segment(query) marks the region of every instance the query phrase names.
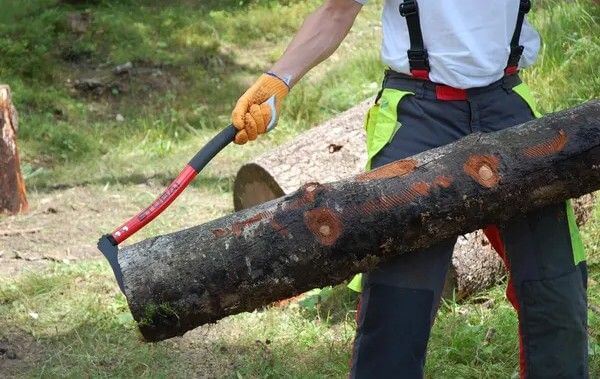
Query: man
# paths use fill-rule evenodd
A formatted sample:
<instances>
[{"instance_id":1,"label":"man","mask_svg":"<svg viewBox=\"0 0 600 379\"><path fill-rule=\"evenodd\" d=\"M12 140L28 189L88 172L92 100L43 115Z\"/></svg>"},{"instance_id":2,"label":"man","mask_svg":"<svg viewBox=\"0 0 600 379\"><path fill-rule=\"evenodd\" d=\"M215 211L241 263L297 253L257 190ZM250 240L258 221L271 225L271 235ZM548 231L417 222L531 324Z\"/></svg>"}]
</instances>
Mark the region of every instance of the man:
<instances>
[{"instance_id":1,"label":"man","mask_svg":"<svg viewBox=\"0 0 600 379\"><path fill-rule=\"evenodd\" d=\"M530 5L528 0L445 0L386 0L383 12L383 36L382 59L390 69L386 71L382 89L367 118L368 170L454 141L472 132L492 132L531 120L536 113L530 93L518 76L518 70L533 63L539 49L539 36L525 19ZM507 295L518 313L520 338L520 377L535 378L559 377L579 378L588 377L587 360L586 268L584 255L570 204L551 205L503 224L486 228L486 234L504 261L510 274ZM362 290L350 376L354 378L422 378L427 343L456 239L452 238L431 248L398 257L350 283ZM238 131L235 142L242 144L264 132L271 115L265 101L272 96L276 96L276 108L280 107L289 90L306 72L332 54L346 35L366 0L329 0L309 16L281 58L239 99L231 118Z\"/></svg>"}]
</instances>

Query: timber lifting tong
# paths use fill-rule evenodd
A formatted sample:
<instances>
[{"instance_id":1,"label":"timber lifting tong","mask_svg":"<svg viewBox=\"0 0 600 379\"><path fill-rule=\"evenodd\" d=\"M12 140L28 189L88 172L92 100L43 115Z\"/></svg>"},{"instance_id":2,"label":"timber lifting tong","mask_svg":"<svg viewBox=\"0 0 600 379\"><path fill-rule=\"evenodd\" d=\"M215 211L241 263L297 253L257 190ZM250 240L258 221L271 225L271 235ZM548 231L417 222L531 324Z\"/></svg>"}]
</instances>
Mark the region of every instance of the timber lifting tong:
<instances>
[{"instance_id":1,"label":"timber lifting tong","mask_svg":"<svg viewBox=\"0 0 600 379\"><path fill-rule=\"evenodd\" d=\"M134 234L155 218L167 208L183 191L193 180L202 169L224 148L234 140L237 130L233 125L229 125L215 136L194 156L171 184L146 208L117 228L112 233L103 235L96 244L98 248L109 262L121 291L124 293L123 275L118 260L118 245ZM267 132L271 131L277 124L278 116L275 105L275 95L266 101L271 110L271 119L267 127Z\"/></svg>"}]
</instances>

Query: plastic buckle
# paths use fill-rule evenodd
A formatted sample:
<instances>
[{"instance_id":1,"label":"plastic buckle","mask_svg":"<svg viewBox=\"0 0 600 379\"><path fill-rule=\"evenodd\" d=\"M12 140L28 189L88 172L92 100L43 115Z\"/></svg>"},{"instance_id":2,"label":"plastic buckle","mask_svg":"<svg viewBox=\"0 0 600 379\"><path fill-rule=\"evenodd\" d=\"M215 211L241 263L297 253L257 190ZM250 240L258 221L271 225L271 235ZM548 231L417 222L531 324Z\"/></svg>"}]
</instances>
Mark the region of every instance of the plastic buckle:
<instances>
[{"instance_id":1,"label":"plastic buckle","mask_svg":"<svg viewBox=\"0 0 600 379\"><path fill-rule=\"evenodd\" d=\"M415 50L409 49L407 52L409 62L411 69L424 69L429 70L428 55L427 50Z\"/></svg>"},{"instance_id":2,"label":"plastic buckle","mask_svg":"<svg viewBox=\"0 0 600 379\"><path fill-rule=\"evenodd\" d=\"M418 5L416 1L415 0L411 0L409 1L405 1L401 3L400 2L399 11L401 16L404 17L411 15L417 14L418 10Z\"/></svg>"},{"instance_id":3,"label":"plastic buckle","mask_svg":"<svg viewBox=\"0 0 600 379\"><path fill-rule=\"evenodd\" d=\"M529 0L521 0L520 3L519 7L519 11L523 13L528 13L531 9L531 1Z\"/></svg>"}]
</instances>

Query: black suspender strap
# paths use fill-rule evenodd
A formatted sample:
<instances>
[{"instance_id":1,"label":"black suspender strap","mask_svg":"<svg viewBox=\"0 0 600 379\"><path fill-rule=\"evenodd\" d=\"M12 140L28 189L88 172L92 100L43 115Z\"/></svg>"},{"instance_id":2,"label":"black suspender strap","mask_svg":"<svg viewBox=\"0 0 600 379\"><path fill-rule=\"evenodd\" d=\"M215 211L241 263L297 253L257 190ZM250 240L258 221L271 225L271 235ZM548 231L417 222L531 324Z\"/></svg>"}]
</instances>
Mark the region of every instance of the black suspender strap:
<instances>
[{"instance_id":1,"label":"black suspender strap","mask_svg":"<svg viewBox=\"0 0 600 379\"><path fill-rule=\"evenodd\" d=\"M406 19L410 42L410 47L407 52L411 74L416 78L429 79L429 73L430 69L427 50L425 49L419 16L419 10L417 0L403 0L400 4L399 9L400 15ZM518 65L524 49L519 43L523 24L525 16L531 9L531 0L520 0L518 14L514 32L510 44L510 53L505 71L506 75L515 74L518 70Z\"/></svg>"},{"instance_id":2,"label":"black suspender strap","mask_svg":"<svg viewBox=\"0 0 600 379\"><path fill-rule=\"evenodd\" d=\"M404 0L400 4L399 9L400 15L406 19L410 42L410 49L407 51L410 69L412 76L423 79L428 79L430 70L427 51L424 46L423 38L420 23L418 5L416 0Z\"/></svg>"},{"instance_id":3,"label":"black suspender strap","mask_svg":"<svg viewBox=\"0 0 600 379\"><path fill-rule=\"evenodd\" d=\"M519 44L522 28L525 16L531 9L531 4L530 0L520 0L519 8L518 13L517 20L514 32L511 40L510 47L510 53L505 71L508 75L516 73L518 70L518 65L523 52L524 48L523 46Z\"/></svg>"}]
</instances>

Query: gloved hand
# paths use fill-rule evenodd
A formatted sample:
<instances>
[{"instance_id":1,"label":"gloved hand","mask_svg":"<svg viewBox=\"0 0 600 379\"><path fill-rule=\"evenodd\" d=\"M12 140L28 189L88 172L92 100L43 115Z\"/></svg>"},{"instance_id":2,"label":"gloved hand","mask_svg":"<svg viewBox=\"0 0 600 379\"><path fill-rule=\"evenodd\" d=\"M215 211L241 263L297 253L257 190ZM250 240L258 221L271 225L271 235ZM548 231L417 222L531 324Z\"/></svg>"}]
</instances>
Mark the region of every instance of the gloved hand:
<instances>
[{"instance_id":1,"label":"gloved hand","mask_svg":"<svg viewBox=\"0 0 600 379\"><path fill-rule=\"evenodd\" d=\"M275 96L275 106L278 114L282 102L289 91L288 85L281 78L267 74L263 74L238 100L232 114L232 122L234 126L238 131L235 137L235 144L245 144L248 140L252 141L256 139L258 135L266 132L266 129L271 119L271 108L265 103L270 97Z\"/></svg>"}]
</instances>

